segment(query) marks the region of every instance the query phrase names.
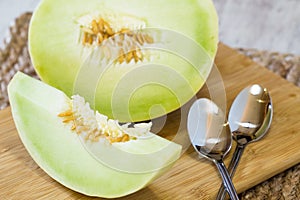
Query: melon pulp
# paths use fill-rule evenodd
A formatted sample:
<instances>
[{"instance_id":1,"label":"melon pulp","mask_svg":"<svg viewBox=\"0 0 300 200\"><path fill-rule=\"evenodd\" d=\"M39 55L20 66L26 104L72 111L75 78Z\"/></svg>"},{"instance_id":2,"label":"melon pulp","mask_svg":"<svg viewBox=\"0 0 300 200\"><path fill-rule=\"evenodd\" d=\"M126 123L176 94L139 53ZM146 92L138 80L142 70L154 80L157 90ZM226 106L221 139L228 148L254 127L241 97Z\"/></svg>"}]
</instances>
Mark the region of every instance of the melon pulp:
<instances>
[{"instance_id":1,"label":"melon pulp","mask_svg":"<svg viewBox=\"0 0 300 200\"><path fill-rule=\"evenodd\" d=\"M145 164L158 163L153 170L146 169L145 171L127 171L118 169L117 166L111 166L104 162L99 161L83 144L79 136L71 130L69 124L63 123L61 118L57 115L70 107L70 99L62 92L44 83L18 72L11 81L8 87L8 92L10 100L13 117L20 137L24 145L34 160L44 171L58 182L71 189L87 195L111 198L123 196L134 192L144 187L171 167L175 160L179 158L181 150L181 146L150 133L151 137L124 142L108 144L102 144L102 152L97 152L101 155L123 159L117 154L113 154L112 148L125 152L129 152L132 156L130 161L131 166L140 165L140 170ZM148 157L145 155L154 153L158 152L160 156L152 157ZM167 146L166 151L161 148ZM122 164L126 163L125 159ZM97 146L96 142L93 146Z\"/></svg>"},{"instance_id":2,"label":"melon pulp","mask_svg":"<svg viewBox=\"0 0 300 200\"><path fill-rule=\"evenodd\" d=\"M203 85L210 71L217 48L218 36L218 23L216 11L211 0L169 0L163 1L153 0L149 1L131 0L83 0L43 0L34 13L31 22L29 32L29 48L34 67L43 81L63 91L69 96L77 92L91 103L92 107L111 118L126 122L141 121L161 116L179 108L191 98ZM196 44L200 48L192 48ZM97 29L106 29L102 32ZM115 48L120 43L119 47Z\"/></svg>"}]
</instances>

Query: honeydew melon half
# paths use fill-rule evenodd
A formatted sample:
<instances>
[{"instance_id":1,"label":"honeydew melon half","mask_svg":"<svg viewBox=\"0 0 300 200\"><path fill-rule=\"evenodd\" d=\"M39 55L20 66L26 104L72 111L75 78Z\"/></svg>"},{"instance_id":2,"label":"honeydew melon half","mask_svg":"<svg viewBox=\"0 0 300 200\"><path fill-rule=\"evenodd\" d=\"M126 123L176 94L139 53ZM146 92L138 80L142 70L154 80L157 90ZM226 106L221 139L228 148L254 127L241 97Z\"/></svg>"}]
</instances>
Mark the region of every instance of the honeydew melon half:
<instances>
[{"instance_id":1,"label":"honeydew melon half","mask_svg":"<svg viewBox=\"0 0 300 200\"><path fill-rule=\"evenodd\" d=\"M101 151L97 154L117 158L122 164L126 164L126 161L118 153L122 151L133 156L127 162L131 162L131 166L139 165L139 171L129 171L124 168L118 168L118 166L110 166L109 163L96 156L93 151L89 151L88 145L84 145L84 140L70 128L71 124L65 123L59 115L70 107L71 101L64 93L42 82L32 78L20 72L18 72L8 86L8 91L13 117L20 137L24 145L33 159L47 174L60 183L71 189L86 195L110 198L119 197L130 194L143 188L169 169L175 161L179 158L181 150L181 146L157 136L151 133L147 133L148 138L130 140L123 142L110 143L108 142L101 143L93 142L94 146L102 146ZM142 166L151 165L151 162L156 163L150 171L149 168L142 172ZM158 153L160 154L155 158L147 155Z\"/></svg>"},{"instance_id":2,"label":"honeydew melon half","mask_svg":"<svg viewBox=\"0 0 300 200\"><path fill-rule=\"evenodd\" d=\"M211 0L153 0L149 1L133 0L63 0L43 0L34 12L31 21L29 31L29 50L35 69L43 81L63 91L69 96L77 92L90 102L92 107L111 118L126 122L141 121L161 116L179 108L191 98L203 85L211 69L217 49L218 37L218 21L215 9Z\"/></svg>"}]
</instances>

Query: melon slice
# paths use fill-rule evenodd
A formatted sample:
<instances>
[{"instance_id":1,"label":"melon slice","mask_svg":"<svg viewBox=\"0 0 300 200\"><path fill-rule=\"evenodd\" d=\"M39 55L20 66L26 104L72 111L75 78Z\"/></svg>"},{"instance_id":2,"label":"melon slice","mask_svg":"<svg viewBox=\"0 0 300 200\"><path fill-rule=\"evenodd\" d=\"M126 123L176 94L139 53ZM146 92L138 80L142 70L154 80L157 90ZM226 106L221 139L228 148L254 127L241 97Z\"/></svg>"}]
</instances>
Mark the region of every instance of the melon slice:
<instances>
[{"instance_id":1,"label":"melon slice","mask_svg":"<svg viewBox=\"0 0 300 200\"><path fill-rule=\"evenodd\" d=\"M92 107L111 118L125 122L142 121L159 117L179 108L189 100L203 85L211 69L217 49L218 37L218 21L215 9L211 0L167 0L163 1L155 0L148 1L134 0L63 0L43 0L34 13L31 22L29 32L29 50L35 69L43 81L63 91L69 96L78 93L91 103Z\"/></svg>"},{"instance_id":2,"label":"melon slice","mask_svg":"<svg viewBox=\"0 0 300 200\"><path fill-rule=\"evenodd\" d=\"M150 133L146 133L146 137L142 136L141 138L137 135L135 139L114 143L107 141L102 143L98 142L85 141L80 135L72 130L72 124L66 123L60 115L69 109L72 102L64 93L44 83L34 79L20 72L18 72L10 83L8 89L13 117L20 137L24 145L34 160L47 174L60 183L71 189L86 195L110 198L119 197L133 193L143 188L156 178L166 172L179 157L181 152L181 146ZM118 164L125 164L129 163L125 168L119 167ZM129 133L132 128L128 127L123 130ZM121 155L127 155L127 160L122 159ZM116 158L120 162L115 162L116 160L109 158ZM150 156L158 153L160 156ZM108 158L108 160L102 159L102 156ZM155 166L150 163L157 163ZM148 165L153 165L150 169Z\"/></svg>"}]
</instances>

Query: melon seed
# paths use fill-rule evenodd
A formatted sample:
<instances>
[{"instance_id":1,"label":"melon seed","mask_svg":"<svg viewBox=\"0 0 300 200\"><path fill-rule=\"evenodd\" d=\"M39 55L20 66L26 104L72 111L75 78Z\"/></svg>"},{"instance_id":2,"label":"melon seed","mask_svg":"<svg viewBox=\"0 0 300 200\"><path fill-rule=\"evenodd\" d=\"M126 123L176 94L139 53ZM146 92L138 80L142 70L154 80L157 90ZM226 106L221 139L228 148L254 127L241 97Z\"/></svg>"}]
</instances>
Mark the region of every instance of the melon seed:
<instances>
[{"instance_id":1,"label":"melon seed","mask_svg":"<svg viewBox=\"0 0 300 200\"><path fill-rule=\"evenodd\" d=\"M67 124L71 122L71 130L79 134L86 133L85 140L89 140L93 142L98 142L100 138L106 138L110 143L121 142L127 142L133 139L134 140L137 138L133 136L130 136L122 130L120 128L112 127L107 120L98 121L95 116L100 113L95 112L86 106L89 104L82 103L82 97L77 96L74 97L69 109L58 114L57 116L63 118L62 122Z\"/></svg>"},{"instance_id":2,"label":"melon seed","mask_svg":"<svg viewBox=\"0 0 300 200\"><path fill-rule=\"evenodd\" d=\"M85 46L97 45L102 46L104 41L108 41L110 45L104 46L102 48L104 56L107 60L111 59L112 55L111 53L110 46L116 46L120 49L119 52L119 58L115 61L121 64L125 62L129 64L132 60L136 63L143 60L144 56L140 49L136 48L136 45L142 46L146 43L150 44L154 43L154 39L149 34L145 34L140 32L139 33L135 33L128 28L124 27L117 31L114 31L110 25L109 22L102 18L97 19L93 19L89 26L81 26L82 35L82 44ZM132 50L125 54L124 46Z\"/></svg>"}]
</instances>

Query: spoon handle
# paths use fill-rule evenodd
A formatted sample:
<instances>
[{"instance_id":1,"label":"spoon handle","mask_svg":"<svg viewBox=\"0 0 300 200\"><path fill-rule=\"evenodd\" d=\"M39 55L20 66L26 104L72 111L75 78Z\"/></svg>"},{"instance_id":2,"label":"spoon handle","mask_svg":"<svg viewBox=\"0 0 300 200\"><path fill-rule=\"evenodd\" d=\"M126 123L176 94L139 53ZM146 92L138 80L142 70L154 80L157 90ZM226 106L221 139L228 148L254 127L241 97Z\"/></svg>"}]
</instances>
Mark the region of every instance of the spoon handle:
<instances>
[{"instance_id":1,"label":"spoon handle","mask_svg":"<svg viewBox=\"0 0 300 200\"><path fill-rule=\"evenodd\" d=\"M240 160L245 148L243 147L246 147L242 145L238 145L235 149L235 150L230 163L228 167L228 172L231 178L232 178L235 173L235 172ZM226 193L225 192L224 184L223 183L220 187L219 191L217 195L217 200L224 200L225 198Z\"/></svg>"},{"instance_id":2,"label":"spoon handle","mask_svg":"<svg viewBox=\"0 0 300 200\"><path fill-rule=\"evenodd\" d=\"M228 192L231 199L232 200L239 200L236 190L237 189L235 189L229 174L222 160L221 161L217 161L215 162L219 171L223 181L223 185L224 185L227 191Z\"/></svg>"}]
</instances>

